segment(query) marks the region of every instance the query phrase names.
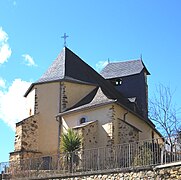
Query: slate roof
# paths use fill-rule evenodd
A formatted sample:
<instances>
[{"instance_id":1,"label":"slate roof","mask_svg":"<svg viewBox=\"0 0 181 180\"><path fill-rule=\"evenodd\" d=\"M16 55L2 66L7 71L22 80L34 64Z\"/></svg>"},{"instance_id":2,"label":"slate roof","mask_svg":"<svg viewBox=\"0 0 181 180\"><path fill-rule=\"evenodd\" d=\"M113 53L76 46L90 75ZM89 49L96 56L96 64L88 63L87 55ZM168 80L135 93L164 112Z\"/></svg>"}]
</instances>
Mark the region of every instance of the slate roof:
<instances>
[{"instance_id":1,"label":"slate roof","mask_svg":"<svg viewBox=\"0 0 181 180\"><path fill-rule=\"evenodd\" d=\"M49 68L47 70L36 83L44 82L53 81L59 80L64 78L65 74L65 47L58 56L53 62Z\"/></svg>"},{"instance_id":2,"label":"slate roof","mask_svg":"<svg viewBox=\"0 0 181 180\"><path fill-rule=\"evenodd\" d=\"M63 112L58 115L65 115L65 114L77 111L79 111L92 108L95 107L104 105L116 102L118 100L114 99L111 99L106 96L101 89L102 88L97 88L95 89L89 94L79 102L75 105L64 112Z\"/></svg>"},{"instance_id":3,"label":"slate roof","mask_svg":"<svg viewBox=\"0 0 181 180\"><path fill-rule=\"evenodd\" d=\"M58 56L53 62L52 64L47 70L41 77L39 80L32 84L25 94L25 98L27 96L32 89L36 84L46 83L58 81L69 81L79 83L89 84L93 84L98 89L95 89L89 94L75 105L75 106L68 110L68 109L65 111L77 110L83 108L87 108L104 104L109 103L116 102L120 105L128 109L133 110L133 108L130 102L121 93L117 91L113 85L108 81L105 79L91 67L87 64L79 57L69 49L65 46Z\"/></svg>"},{"instance_id":4,"label":"slate roof","mask_svg":"<svg viewBox=\"0 0 181 180\"><path fill-rule=\"evenodd\" d=\"M95 76L95 70L87 64L80 58L69 49L66 47L65 46L58 56L53 62L47 70L36 83L39 83L48 82L60 80L65 80L69 79L86 83L90 84L90 83L94 84L98 84L99 79L97 79L97 72Z\"/></svg>"},{"instance_id":5,"label":"slate roof","mask_svg":"<svg viewBox=\"0 0 181 180\"><path fill-rule=\"evenodd\" d=\"M110 79L118 77L123 77L132 75L140 73L144 68L149 76L149 74L150 74L146 68L143 62L141 61L143 60L130 60L132 61L118 62L114 62L107 64L107 66L103 68L103 70L99 73L106 79Z\"/></svg>"},{"instance_id":6,"label":"slate roof","mask_svg":"<svg viewBox=\"0 0 181 180\"><path fill-rule=\"evenodd\" d=\"M80 82L87 84L93 84L96 86L101 87L101 88L105 95L109 98L115 99L119 99L120 102L126 106L128 106L129 103L127 99L123 97L123 95L118 92L111 83L107 81L91 67L87 64L79 57L66 47L64 47L60 54L58 56L53 62L52 64L39 80L32 84L28 90L25 94L25 96L27 96L29 92L30 92L34 85L38 84L43 83L58 81L65 81Z\"/></svg>"},{"instance_id":7,"label":"slate roof","mask_svg":"<svg viewBox=\"0 0 181 180\"><path fill-rule=\"evenodd\" d=\"M86 110L88 110L92 108L96 108L102 106L110 104L115 103L121 106L123 105L120 101L120 100L108 98L104 93L100 87L98 87L94 89L94 90L81 100L75 105L65 111L58 114L57 117L60 116L64 115L81 111ZM131 107L132 103L131 102L127 108L129 108L134 113L139 116L142 120L149 124L150 126L154 128L155 126L148 118L147 120L140 116L139 112L134 112L133 109L135 109Z\"/></svg>"}]
</instances>

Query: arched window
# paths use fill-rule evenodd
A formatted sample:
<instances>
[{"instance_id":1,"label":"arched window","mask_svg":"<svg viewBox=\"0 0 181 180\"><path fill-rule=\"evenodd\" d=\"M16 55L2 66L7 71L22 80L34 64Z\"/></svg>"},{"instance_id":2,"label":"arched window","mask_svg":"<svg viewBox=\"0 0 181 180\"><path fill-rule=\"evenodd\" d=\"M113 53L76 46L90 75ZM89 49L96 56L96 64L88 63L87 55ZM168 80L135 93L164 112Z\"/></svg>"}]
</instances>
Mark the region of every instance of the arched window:
<instances>
[{"instance_id":1,"label":"arched window","mask_svg":"<svg viewBox=\"0 0 181 180\"><path fill-rule=\"evenodd\" d=\"M85 117L81 117L79 121L79 124L83 124L83 123L87 122L87 117L83 116Z\"/></svg>"}]
</instances>

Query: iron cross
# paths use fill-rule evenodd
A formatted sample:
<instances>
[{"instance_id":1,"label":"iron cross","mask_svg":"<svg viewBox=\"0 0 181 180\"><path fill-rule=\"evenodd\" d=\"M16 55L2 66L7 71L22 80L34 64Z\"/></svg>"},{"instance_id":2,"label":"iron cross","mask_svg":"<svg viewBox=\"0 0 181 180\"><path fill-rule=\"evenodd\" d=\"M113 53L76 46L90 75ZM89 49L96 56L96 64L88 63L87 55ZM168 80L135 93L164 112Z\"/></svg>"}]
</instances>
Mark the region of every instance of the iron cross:
<instances>
[{"instance_id":1,"label":"iron cross","mask_svg":"<svg viewBox=\"0 0 181 180\"><path fill-rule=\"evenodd\" d=\"M68 36L69 38L68 34L67 36L65 32L64 34L65 35L60 37L64 39L64 47L66 47L66 40Z\"/></svg>"}]
</instances>

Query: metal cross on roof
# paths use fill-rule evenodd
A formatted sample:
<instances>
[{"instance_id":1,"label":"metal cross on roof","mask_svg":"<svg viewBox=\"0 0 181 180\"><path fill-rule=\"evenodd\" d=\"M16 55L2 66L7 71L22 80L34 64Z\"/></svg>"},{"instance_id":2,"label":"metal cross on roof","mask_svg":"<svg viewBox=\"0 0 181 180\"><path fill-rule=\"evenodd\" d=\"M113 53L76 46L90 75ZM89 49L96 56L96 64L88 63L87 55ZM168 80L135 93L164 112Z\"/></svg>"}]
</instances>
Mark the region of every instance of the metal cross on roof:
<instances>
[{"instance_id":1,"label":"metal cross on roof","mask_svg":"<svg viewBox=\"0 0 181 180\"><path fill-rule=\"evenodd\" d=\"M64 39L64 47L66 47L66 40L68 36L69 38L68 34L67 36L65 32L64 34L65 35L60 37Z\"/></svg>"}]
</instances>

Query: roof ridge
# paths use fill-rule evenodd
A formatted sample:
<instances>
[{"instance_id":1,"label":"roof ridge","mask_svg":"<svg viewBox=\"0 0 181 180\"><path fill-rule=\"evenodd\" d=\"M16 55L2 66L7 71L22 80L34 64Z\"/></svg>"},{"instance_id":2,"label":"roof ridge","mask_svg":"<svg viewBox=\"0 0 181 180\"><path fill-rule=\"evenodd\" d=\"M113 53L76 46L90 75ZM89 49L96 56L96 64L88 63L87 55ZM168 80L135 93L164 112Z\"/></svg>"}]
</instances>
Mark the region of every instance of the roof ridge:
<instances>
[{"instance_id":1,"label":"roof ridge","mask_svg":"<svg viewBox=\"0 0 181 180\"><path fill-rule=\"evenodd\" d=\"M117 62L113 62L108 64L104 67L100 73L105 79L110 79L115 78L128 76L137 74L141 73L143 69L146 71L147 75L149 75L150 74L146 67L141 59L137 59L139 60L133 60Z\"/></svg>"},{"instance_id":2,"label":"roof ridge","mask_svg":"<svg viewBox=\"0 0 181 180\"><path fill-rule=\"evenodd\" d=\"M108 98L104 93L101 88L102 87L99 87L94 97L90 103L92 103L98 99L101 98L101 100L105 99L104 100L106 99L109 100L113 100L113 98Z\"/></svg>"},{"instance_id":3,"label":"roof ridge","mask_svg":"<svg viewBox=\"0 0 181 180\"><path fill-rule=\"evenodd\" d=\"M136 61L143 61L140 59L131 59L129 60L123 60L110 62L106 65L110 64L119 63L133 62Z\"/></svg>"}]
</instances>

